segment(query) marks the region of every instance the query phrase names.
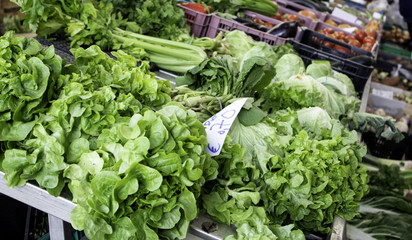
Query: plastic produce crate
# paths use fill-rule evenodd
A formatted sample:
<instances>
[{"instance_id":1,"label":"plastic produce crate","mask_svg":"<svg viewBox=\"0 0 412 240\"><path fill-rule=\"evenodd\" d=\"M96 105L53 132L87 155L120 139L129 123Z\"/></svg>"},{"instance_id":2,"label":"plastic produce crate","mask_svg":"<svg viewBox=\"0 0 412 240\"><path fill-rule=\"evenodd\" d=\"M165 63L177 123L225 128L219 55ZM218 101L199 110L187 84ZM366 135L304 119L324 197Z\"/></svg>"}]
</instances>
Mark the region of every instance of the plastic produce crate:
<instances>
[{"instance_id":1,"label":"plastic produce crate","mask_svg":"<svg viewBox=\"0 0 412 240\"><path fill-rule=\"evenodd\" d=\"M393 70L398 68L398 65L394 63L389 63L391 62L384 61L377 59L375 68L379 70L380 71L388 72L389 73L393 71Z\"/></svg>"},{"instance_id":2,"label":"plastic produce crate","mask_svg":"<svg viewBox=\"0 0 412 240\"><path fill-rule=\"evenodd\" d=\"M325 52L292 40L287 41L292 44L294 48L299 54L304 61L305 65L309 65L312 60L326 60L331 62L331 64L338 63L338 66L332 66L333 70L346 74L352 81L354 85L355 89L359 94L360 97L363 93L364 88L374 68L373 66L366 66L350 60L342 58L333 54Z\"/></svg>"},{"instance_id":3,"label":"plastic produce crate","mask_svg":"<svg viewBox=\"0 0 412 240\"><path fill-rule=\"evenodd\" d=\"M372 52L367 51L340 41L326 36L312 30L307 29L302 31L298 39L303 44L310 46L328 53L330 53L343 58L348 58L361 55L372 56ZM323 44L329 42L335 45L339 45L342 49L342 51L338 51L332 48L328 47ZM324 24L328 26L330 25Z\"/></svg>"},{"instance_id":4,"label":"plastic produce crate","mask_svg":"<svg viewBox=\"0 0 412 240\"><path fill-rule=\"evenodd\" d=\"M396 64L401 64L403 69L404 67L412 72L412 59L410 59L395 55L381 51L378 54L377 60L386 61Z\"/></svg>"},{"instance_id":5,"label":"plastic produce crate","mask_svg":"<svg viewBox=\"0 0 412 240\"><path fill-rule=\"evenodd\" d=\"M191 27L191 33L196 37L203 37L206 35L208 26L211 18L212 14L204 14L193 10L178 4L179 7L183 9L187 24Z\"/></svg>"},{"instance_id":6,"label":"plastic produce crate","mask_svg":"<svg viewBox=\"0 0 412 240\"><path fill-rule=\"evenodd\" d=\"M365 30L366 28L366 27L346 20L329 14L329 15L326 16L325 21L327 20L331 20L337 23L338 25L343 24L347 24L351 26L356 27L360 29Z\"/></svg>"},{"instance_id":7,"label":"plastic produce crate","mask_svg":"<svg viewBox=\"0 0 412 240\"><path fill-rule=\"evenodd\" d=\"M338 31L344 32L347 35L351 35L355 37L356 34L349 32L334 26L328 24L323 22L318 22L314 30L315 31L321 30L327 28L332 28L335 32ZM381 37L380 33L376 33L375 43L370 53L375 56L377 55L379 48L379 44ZM345 43L345 44L354 48L355 48L359 49L354 51L358 52L360 51L369 52L367 51L362 49ZM361 53L359 54L356 55L366 55L368 54Z\"/></svg>"},{"instance_id":8,"label":"plastic produce crate","mask_svg":"<svg viewBox=\"0 0 412 240\"><path fill-rule=\"evenodd\" d=\"M338 25L341 24L347 24L351 26L357 27L360 29L365 30L366 28L366 26L365 25L371 22L371 21L361 18L358 17L358 21L360 21L364 24L357 24L335 16L328 14L325 19L325 21L329 19L335 21ZM378 42L380 41L382 29L383 29L383 24L380 24L379 27L380 32L375 32L376 34L377 43Z\"/></svg>"},{"instance_id":9,"label":"plastic produce crate","mask_svg":"<svg viewBox=\"0 0 412 240\"><path fill-rule=\"evenodd\" d=\"M405 58L410 60L411 58L412 60L412 52L406 50L398 47L393 46L389 44L381 44L380 49L382 51L388 53Z\"/></svg>"},{"instance_id":10,"label":"plastic produce crate","mask_svg":"<svg viewBox=\"0 0 412 240\"><path fill-rule=\"evenodd\" d=\"M242 13L244 13L244 18L248 19L252 21L253 21L253 19L257 18L269 23L273 24L273 26L283 23L282 21L269 17L247 10L246 10ZM295 38L298 38L301 30L298 28Z\"/></svg>"},{"instance_id":11,"label":"plastic produce crate","mask_svg":"<svg viewBox=\"0 0 412 240\"><path fill-rule=\"evenodd\" d=\"M266 22L268 22L274 25L274 26L279 24L283 22L274 18L270 17L257 13L248 10L244 10L246 11L243 11L244 15L244 18L248 19L252 21L256 18L260 19Z\"/></svg>"},{"instance_id":12,"label":"plastic produce crate","mask_svg":"<svg viewBox=\"0 0 412 240\"><path fill-rule=\"evenodd\" d=\"M267 43L273 46L285 43L287 39L277 37L273 35L260 31L229 20L213 15L210 22L207 32L206 36L212 38L216 37L220 31L224 33L227 31L238 30L243 31L257 41L262 41Z\"/></svg>"},{"instance_id":13,"label":"plastic produce crate","mask_svg":"<svg viewBox=\"0 0 412 240\"><path fill-rule=\"evenodd\" d=\"M275 2L276 2L278 6L286 6L288 2L289 4L289 1L287 0L275 0Z\"/></svg>"},{"instance_id":14,"label":"plastic produce crate","mask_svg":"<svg viewBox=\"0 0 412 240\"><path fill-rule=\"evenodd\" d=\"M411 137L404 133L403 134L405 138L398 143L393 140L387 140L383 138L379 137L377 138L374 133L370 132L366 132L361 135L363 140L366 144L369 152L373 155L377 157L388 158L390 159L401 160L407 149L411 141Z\"/></svg>"},{"instance_id":15,"label":"plastic produce crate","mask_svg":"<svg viewBox=\"0 0 412 240\"><path fill-rule=\"evenodd\" d=\"M295 14L301 21L300 25L308 28L313 30L315 27L317 23L315 20L302 15L298 14L298 12L292 10L281 6L278 6L278 12L282 14Z\"/></svg>"}]
</instances>

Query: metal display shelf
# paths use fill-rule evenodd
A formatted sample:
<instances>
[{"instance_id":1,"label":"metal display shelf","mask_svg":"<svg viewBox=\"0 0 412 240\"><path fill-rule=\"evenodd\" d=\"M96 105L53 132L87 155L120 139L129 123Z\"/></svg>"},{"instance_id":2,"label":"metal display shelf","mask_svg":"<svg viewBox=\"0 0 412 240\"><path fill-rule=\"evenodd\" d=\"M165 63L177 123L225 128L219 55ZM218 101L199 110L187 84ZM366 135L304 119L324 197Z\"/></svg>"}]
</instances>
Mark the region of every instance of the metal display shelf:
<instances>
[{"instance_id":1,"label":"metal display shelf","mask_svg":"<svg viewBox=\"0 0 412 240\"><path fill-rule=\"evenodd\" d=\"M7 186L4 180L4 173L0 171L0 193L8 196L44 212L48 214L50 236L51 240L60 240L71 239L70 212L77 206L69 200L64 198L51 196L47 191L29 183L24 186L11 188Z\"/></svg>"},{"instance_id":2,"label":"metal display shelf","mask_svg":"<svg viewBox=\"0 0 412 240\"><path fill-rule=\"evenodd\" d=\"M70 215L72 210L75 208L76 204L75 204L69 200L62 197L55 197L51 195L45 190L28 182L25 186L11 188L7 186L4 180L4 173L0 171L0 193L8 196L46 213L48 214L49 228L50 240L68 240L72 239L71 232ZM189 232L187 235L186 240L200 240L204 239ZM197 229L196 225L193 229ZM197 232L192 230L195 234Z\"/></svg>"},{"instance_id":3,"label":"metal display shelf","mask_svg":"<svg viewBox=\"0 0 412 240\"><path fill-rule=\"evenodd\" d=\"M189 234L190 233L199 237L205 240L221 240L227 236L236 234L235 229L229 226L220 223L216 223L217 227L217 230L209 233L203 230L202 225L205 222L215 222L212 220L206 216L201 215L190 224ZM334 220L332 225L331 232L327 239L330 240L346 240L346 231L345 224L346 226L346 221L338 216L335 216ZM311 237L315 237L312 234ZM317 238L312 238L315 239Z\"/></svg>"},{"instance_id":4,"label":"metal display shelf","mask_svg":"<svg viewBox=\"0 0 412 240\"><path fill-rule=\"evenodd\" d=\"M367 104L369 96L369 95L371 84L372 75L371 75L368 80L366 84L365 85L363 93L361 100L361 104L360 107L359 112L366 112Z\"/></svg>"},{"instance_id":5,"label":"metal display shelf","mask_svg":"<svg viewBox=\"0 0 412 240\"><path fill-rule=\"evenodd\" d=\"M366 112L367 105L369 97L369 94L371 85L372 73L368 80L366 84L365 85L361 100L361 106L360 104L359 112ZM363 133L359 132L358 133L359 142L362 142L362 134Z\"/></svg>"}]
</instances>

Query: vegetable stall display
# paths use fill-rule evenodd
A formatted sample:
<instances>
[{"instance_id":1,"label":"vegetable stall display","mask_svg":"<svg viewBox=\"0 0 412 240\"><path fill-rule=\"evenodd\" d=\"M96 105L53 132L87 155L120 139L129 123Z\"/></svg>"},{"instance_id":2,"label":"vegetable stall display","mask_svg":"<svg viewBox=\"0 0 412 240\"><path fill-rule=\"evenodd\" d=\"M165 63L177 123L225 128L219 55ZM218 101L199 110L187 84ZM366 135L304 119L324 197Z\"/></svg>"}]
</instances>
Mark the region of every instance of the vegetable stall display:
<instances>
[{"instance_id":1,"label":"vegetable stall display","mask_svg":"<svg viewBox=\"0 0 412 240\"><path fill-rule=\"evenodd\" d=\"M1 81L3 88L1 107L5 110L1 124L7 128L2 133L9 137L1 140L1 169L5 174L4 178L8 186L21 186L32 179L54 196L58 196L67 185L77 206L72 213L71 222L76 229L84 230L89 239L126 239L144 236L148 239L166 238L173 239L185 237L190 223L197 215L197 203L202 185L217 176L217 163L203 150L207 143L204 127L193 111L188 111L180 104L170 102L171 83L155 79L146 62L137 68L135 58L120 51L114 54L117 60L111 58L96 46L73 51L77 66L69 65L62 67L63 62L54 54L53 47L44 49L35 39L15 38L9 33L0 38L3 48Z\"/></svg>"},{"instance_id":2,"label":"vegetable stall display","mask_svg":"<svg viewBox=\"0 0 412 240\"><path fill-rule=\"evenodd\" d=\"M27 131L27 135L17 139L2 140L1 170L5 172L5 181L10 186L21 186L32 179L56 197L67 185L77 206L71 216L73 227L84 231L89 239L126 239L144 236L145 239L181 239L185 237L190 223L197 215L198 207L222 222L238 225L238 240L262 234L267 237L285 239L304 239L303 231L328 233L333 216L337 214L349 220L356 212L356 203L367 190L364 170L357 165L365 151L357 142L357 133L345 130L339 121L331 119L325 130L318 132L315 127L319 118L309 117L303 110L279 110L268 115L253 102L253 92L264 92L275 73L276 52L255 51L265 49L260 43L241 54L235 54L231 75L217 75L227 81L228 88L217 90L215 97L222 91L235 97L243 96L252 97L246 106L251 112L247 112L233 125L221 156L211 158L204 149L207 145L205 130L194 109L186 110L182 104L171 101L169 83L154 79L146 63L136 68L136 60L122 51L113 53L117 60L111 59L96 46L72 50L76 60L76 66L61 63L63 70L54 74L60 90L49 96L42 111L37 112L38 119ZM35 61L31 55L46 51L45 56L54 56L51 48L45 50L34 40L15 38L9 33L1 38L8 56ZM19 61L9 60L7 72L24 81L23 86L31 87L29 75L18 70L26 71ZM321 177L320 172L325 172L329 163L340 173ZM11 125L11 132L16 132L19 128L10 117L5 124ZM223 202L227 212L220 212L222 202L208 201L210 197ZM18 85L11 85L10 93L18 93ZM274 58L270 61L259 55L264 52ZM326 117L328 113L319 108L319 116ZM249 119L256 111L262 117ZM25 103L26 97L12 97ZM245 142L253 133L258 135ZM295 170L285 170L296 166L301 166ZM293 163L299 158L302 164ZM214 114L220 109L216 108L210 114ZM313 161L325 164L313 165ZM26 45L19 42L34 42ZM278 53L287 51L278 48ZM208 87L204 92L211 94ZM260 81L252 82L258 76ZM212 59L204 62L212 64ZM55 85L49 84L46 90Z\"/></svg>"},{"instance_id":3,"label":"vegetable stall display","mask_svg":"<svg viewBox=\"0 0 412 240\"><path fill-rule=\"evenodd\" d=\"M256 65L250 71L247 62L256 62L263 53L259 51L265 43L256 43L247 35L238 31L226 33L226 46L231 54L218 56L205 61L177 79L177 86L172 95L173 99L180 101L187 107L198 112L200 117L205 120L212 116L221 103L223 107L234 99L240 97L250 97L231 128L221 155L215 158L219 163L218 179L204 185L203 206L206 211L216 221L227 224L234 224L237 228L237 239L247 239L251 236L271 238L280 232L279 227L285 224L291 228L296 227L306 233L328 233L335 214L349 220L357 214L357 202L368 192L366 168L357 166L367 151L359 145L356 132L347 130L339 119L354 114L359 104L352 82L339 74L334 79L330 64L316 62L305 68L302 59L290 50L279 48L264 52L269 62L265 63L270 71L259 71L260 75L254 77L255 81L243 88L254 90L250 92L238 91L239 76L248 76L252 74ZM299 239L296 231L284 235L281 239ZM232 46L230 42L234 37L243 39ZM268 76L276 81L263 81ZM247 80L239 83L247 84Z\"/></svg>"},{"instance_id":4,"label":"vegetable stall display","mask_svg":"<svg viewBox=\"0 0 412 240\"><path fill-rule=\"evenodd\" d=\"M366 131L371 124L376 130L376 135L397 140L402 138L393 121L375 115L358 112L360 103L351 80L345 74L333 73L330 62L314 61L307 67L290 44L273 47L263 42L257 42L242 31L227 31L224 37L194 39L190 44L170 40L184 40L187 28L182 25L182 14L171 1L91 1L69 0L56 2L47 0L38 1L18 0L25 15L25 24L42 37L64 37L70 40L76 65L68 65L49 48L43 48L35 39L13 38L11 32L0 38L2 69L0 83L2 94L0 103L2 131L0 135L0 170L5 173L5 181L12 188L33 180L55 197L68 190L77 206L70 215L73 228L84 231L89 239L185 239L190 223L200 213L207 213L218 222L235 226L237 234L224 239L305 239L305 233L327 235L336 214L348 221L354 219L360 209L358 202L369 192L367 167L360 165L367 149L359 144L356 130ZM220 155L212 157L205 150L208 144L205 128L202 123L239 98L247 98L225 141ZM271 17L277 14L277 6L270 1L236 1L227 12L249 9ZM176 79L176 86L173 90L170 83L159 80L150 72L148 63L141 60L148 60L161 68L183 74ZM226 1L207 1L213 10L229 6ZM151 16L149 12L160 5L164 3L164 15ZM169 13L174 24L162 25ZM111 58L101 50L117 50Z\"/></svg>"}]
</instances>

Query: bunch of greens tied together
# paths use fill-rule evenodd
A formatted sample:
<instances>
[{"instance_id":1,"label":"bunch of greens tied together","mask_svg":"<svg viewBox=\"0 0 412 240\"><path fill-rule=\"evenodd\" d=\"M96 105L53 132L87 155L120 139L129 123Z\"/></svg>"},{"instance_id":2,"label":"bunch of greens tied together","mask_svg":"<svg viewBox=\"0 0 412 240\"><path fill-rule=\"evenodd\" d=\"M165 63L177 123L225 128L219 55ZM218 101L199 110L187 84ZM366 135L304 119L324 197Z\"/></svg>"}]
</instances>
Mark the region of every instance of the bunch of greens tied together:
<instances>
[{"instance_id":1,"label":"bunch of greens tied together","mask_svg":"<svg viewBox=\"0 0 412 240\"><path fill-rule=\"evenodd\" d=\"M139 26L131 19L124 19L120 12L124 9L118 0L114 3L117 7L115 12L112 3L105 3L105 1L79 0L69 0L61 1L41 0L37 1L25 0L16 0L15 2L21 7L21 11L25 14L23 23L40 37L51 37L56 36L70 39L72 47L87 46L94 44L105 50L116 50L121 49L132 55L140 60L149 60L161 68L172 71L182 73L202 62L207 57L205 52L199 47L166 39L158 38L158 35L152 36L141 35L149 33L153 34L158 33L162 37L166 37L164 30L173 31L174 27L170 29L166 25L163 29L163 24L170 23L174 26L174 22L179 18L180 26L183 20L182 15L182 11L173 5L173 11L176 9L177 15L173 14L168 11L162 12L164 19L159 20L157 15L150 15L150 22L154 21L158 23L156 28L153 24L153 29L147 29L147 25L144 24ZM131 9L129 16L149 17L149 10L155 8L160 11L162 11L158 4L151 1L137 1L135 7L142 7L138 9ZM139 19L139 23L147 23L147 19ZM172 4L169 0L165 2ZM153 6L149 5L153 2Z\"/></svg>"},{"instance_id":2,"label":"bunch of greens tied together","mask_svg":"<svg viewBox=\"0 0 412 240\"><path fill-rule=\"evenodd\" d=\"M76 229L84 230L88 239L157 239L161 237L168 239L185 238L190 223L197 215L197 199L200 195L201 187L205 182L216 178L218 165L203 149L208 144L204 128L193 111L185 109L180 103L170 103L171 83L155 79L153 74L149 72L147 62L136 68L136 59L120 51L115 53L117 60L111 59L96 46L85 49L78 49L73 51L77 64L64 67L64 75L53 72L55 78L59 80L60 88L56 89L54 84L48 84L43 92L52 94L43 94L41 100L46 101L44 109L33 117L26 113L29 120L36 120L21 139L7 139L2 141L1 170L5 172L5 181L10 187L23 185L32 179L54 196L58 196L67 185L73 197L72 201L78 205L71 215L71 222ZM27 40L34 42L30 45L22 43L19 59L30 59L30 46L40 45L34 40ZM17 67L9 68L9 75L13 71L15 76L25 80L29 74L18 72L26 69ZM0 38L0 42L18 45L21 40L12 38L12 33ZM10 120L10 132L18 132L20 125L16 125ZM20 91L18 84L8 86L13 94ZM13 95L17 102L27 99L26 95ZM47 51L47 56L55 56L52 48L44 50L40 48L39 52ZM13 46L9 51L12 55L20 49ZM1 107L5 108L9 102L1 102ZM3 56L2 61L8 60Z\"/></svg>"}]
</instances>

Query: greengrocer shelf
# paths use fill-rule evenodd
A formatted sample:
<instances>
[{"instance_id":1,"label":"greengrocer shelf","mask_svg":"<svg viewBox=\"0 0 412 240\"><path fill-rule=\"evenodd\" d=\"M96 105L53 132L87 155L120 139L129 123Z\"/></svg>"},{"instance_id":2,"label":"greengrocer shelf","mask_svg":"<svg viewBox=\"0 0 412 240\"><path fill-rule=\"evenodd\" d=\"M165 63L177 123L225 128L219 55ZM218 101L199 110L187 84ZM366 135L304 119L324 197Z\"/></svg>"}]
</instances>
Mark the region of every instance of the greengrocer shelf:
<instances>
[{"instance_id":1,"label":"greengrocer shelf","mask_svg":"<svg viewBox=\"0 0 412 240\"><path fill-rule=\"evenodd\" d=\"M17 187L11 188L7 186L4 180L4 173L0 171L0 193L8 196L46 213L48 214L50 240L67 240L72 239L71 234L70 215L72 210L75 208L76 204L65 198L61 197L55 197L51 195L45 190L39 187L29 183L21 187ZM186 240L191 240L214 239L216 238L202 238L191 233L198 233L200 229L196 226L201 226L203 222L197 222L197 220L193 222L193 226L191 230L187 235ZM205 219L207 217L200 217L201 219ZM219 228L223 230L223 227Z\"/></svg>"}]
</instances>

